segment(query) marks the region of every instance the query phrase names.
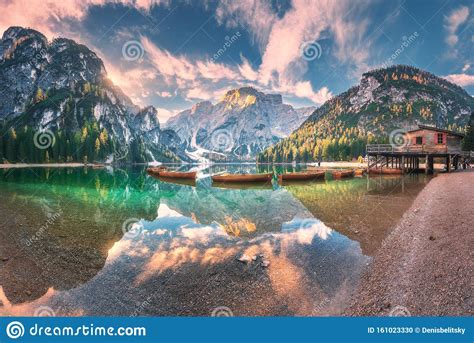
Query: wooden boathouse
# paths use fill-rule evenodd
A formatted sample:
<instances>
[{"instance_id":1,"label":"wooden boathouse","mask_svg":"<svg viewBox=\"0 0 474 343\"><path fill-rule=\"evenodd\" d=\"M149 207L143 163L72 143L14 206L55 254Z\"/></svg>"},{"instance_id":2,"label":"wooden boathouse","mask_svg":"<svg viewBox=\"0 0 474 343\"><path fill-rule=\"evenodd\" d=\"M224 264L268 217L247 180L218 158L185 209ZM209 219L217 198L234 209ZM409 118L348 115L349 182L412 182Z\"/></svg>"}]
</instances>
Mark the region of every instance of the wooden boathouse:
<instances>
[{"instance_id":1,"label":"wooden boathouse","mask_svg":"<svg viewBox=\"0 0 474 343\"><path fill-rule=\"evenodd\" d=\"M418 128L405 132L402 137L398 137L398 142L393 142L393 144L368 144L366 148L368 164L368 172L373 172L382 174L389 173L421 172L423 171L428 174L432 174L434 170L434 163L435 159L445 164L445 169L448 173L451 169L457 169L460 163L466 158L470 157L472 153L462 151L461 144L464 135L460 133L434 127L419 124ZM420 169L420 161L425 163L425 169Z\"/></svg>"}]
</instances>

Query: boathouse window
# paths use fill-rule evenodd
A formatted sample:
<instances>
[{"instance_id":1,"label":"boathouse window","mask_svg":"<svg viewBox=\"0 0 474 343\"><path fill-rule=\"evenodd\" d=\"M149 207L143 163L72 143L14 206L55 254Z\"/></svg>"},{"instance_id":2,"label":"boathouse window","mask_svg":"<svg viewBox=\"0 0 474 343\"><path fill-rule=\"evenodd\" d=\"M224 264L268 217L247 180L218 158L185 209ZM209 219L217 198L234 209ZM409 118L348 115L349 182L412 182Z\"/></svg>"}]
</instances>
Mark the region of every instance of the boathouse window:
<instances>
[{"instance_id":1,"label":"boathouse window","mask_svg":"<svg viewBox=\"0 0 474 343\"><path fill-rule=\"evenodd\" d=\"M421 145L423 144L423 140L422 136L417 136L416 139L416 145Z\"/></svg>"},{"instance_id":2,"label":"boathouse window","mask_svg":"<svg viewBox=\"0 0 474 343\"><path fill-rule=\"evenodd\" d=\"M437 144L443 144L443 135L442 133L438 133L437 136Z\"/></svg>"}]
</instances>

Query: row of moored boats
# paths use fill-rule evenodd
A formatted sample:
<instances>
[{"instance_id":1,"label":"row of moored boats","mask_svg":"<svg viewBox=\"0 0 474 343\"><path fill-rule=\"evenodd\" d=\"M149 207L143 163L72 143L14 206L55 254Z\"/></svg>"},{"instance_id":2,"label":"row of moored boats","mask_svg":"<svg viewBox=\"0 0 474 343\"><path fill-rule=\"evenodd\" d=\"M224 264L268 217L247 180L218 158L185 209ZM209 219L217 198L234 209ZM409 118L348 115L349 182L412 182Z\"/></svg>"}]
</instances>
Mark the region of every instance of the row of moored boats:
<instances>
[{"instance_id":1,"label":"row of moored boats","mask_svg":"<svg viewBox=\"0 0 474 343\"><path fill-rule=\"evenodd\" d=\"M327 170L316 169L297 172L290 172L277 175L279 181L303 181L322 180L326 178L326 174L332 175L332 178L337 179L347 178L355 176L361 176L365 173L365 169ZM220 174L211 176L213 182L222 183L228 183L271 182L274 175L273 173L259 173L257 174ZM197 175L196 171L181 172L179 171L172 171L161 165L160 167L148 168L147 172L152 175L164 178L187 180L195 180Z\"/></svg>"}]
</instances>

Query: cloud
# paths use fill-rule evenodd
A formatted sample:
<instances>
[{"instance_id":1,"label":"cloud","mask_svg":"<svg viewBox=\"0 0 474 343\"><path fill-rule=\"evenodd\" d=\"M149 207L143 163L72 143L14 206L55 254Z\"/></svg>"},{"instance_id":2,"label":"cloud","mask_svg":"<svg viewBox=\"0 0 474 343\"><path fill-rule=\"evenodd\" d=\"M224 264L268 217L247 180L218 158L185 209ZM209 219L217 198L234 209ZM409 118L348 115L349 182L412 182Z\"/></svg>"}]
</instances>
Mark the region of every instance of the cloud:
<instances>
[{"instance_id":1,"label":"cloud","mask_svg":"<svg viewBox=\"0 0 474 343\"><path fill-rule=\"evenodd\" d=\"M316 92L314 92L311 85L309 81L305 81L303 82L298 82L293 85L286 85L287 88L283 88L284 91L288 93L293 94L298 97L303 98L307 98L317 104L321 104L325 102L331 98L332 94L327 87L323 87Z\"/></svg>"},{"instance_id":2,"label":"cloud","mask_svg":"<svg viewBox=\"0 0 474 343\"><path fill-rule=\"evenodd\" d=\"M173 97L174 94L170 92L166 91L157 91L154 93L163 98L168 98Z\"/></svg>"},{"instance_id":3,"label":"cloud","mask_svg":"<svg viewBox=\"0 0 474 343\"><path fill-rule=\"evenodd\" d=\"M59 34L64 34L64 30L68 30L67 26L64 22L65 19L80 21L87 16L89 8L93 6L102 6L111 2L107 0L68 0L64 1L50 0L16 0L12 1L4 0L1 5L3 14L0 18L0 32L4 32L9 26L20 26L33 28L41 32L51 39ZM146 11L150 10L153 6L170 4L168 0L114 0L113 3L133 7L139 10ZM68 32L70 38L72 32Z\"/></svg>"},{"instance_id":4,"label":"cloud","mask_svg":"<svg viewBox=\"0 0 474 343\"><path fill-rule=\"evenodd\" d=\"M221 0L218 5L215 15L218 23L223 24L230 28L241 27L248 28L253 40L261 49L265 47L268 41L268 38L272 29L273 25L278 19L277 15L273 11L270 6L270 2L262 0Z\"/></svg>"},{"instance_id":5,"label":"cloud","mask_svg":"<svg viewBox=\"0 0 474 343\"><path fill-rule=\"evenodd\" d=\"M462 73L464 74L453 74L443 77L447 80L460 86L469 86L474 85L474 75L470 75L466 74Z\"/></svg>"},{"instance_id":6,"label":"cloud","mask_svg":"<svg viewBox=\"0 0 474 343\"><path fill-rule=\"evenodd\" d=\"M216 100L229 89L249 85L253 86L267 92L280 92L295 96L309 99L315 103L320 104L329 99L332 95L326 87L317 91L313 90L309 81L294 81L287 78L282 78L275 83L271 85L262 81L261 71L255 69L250 65L249 61L242 56L242 64L234 66L230 66L204 59L198 60L191 60L183 55L177 56L159 47L146 37L142 37L140 41L144 47L146 59L155 70L155 75L168 86L178 88L188 101L193 102L200 100Z\"/></svg>"},{"instance_id":7,"label":"cloud","mask_svg":"<svg viewBox=\"0 0 474 343\"><path fill-rule=\"evenodd\" d=\"M258 78L258 72L254 70L247 59L241 55L242 64L238 66L239 71L242 76L246 79L250 81L256 81Z\"/></svg>"},{"instance_id":8,"label":"cloud","mask_svg":"<svg viewBox=\"0 0 474 343\"><path fill-rule=\"evenodd\" d=\"M211 81L215 81L223 79L231 79L238 76L232 69L222 64L209 61L201 60L193 62L189 60L184 56L174 56L168 51L161 49L152 42L147 37L141 37L141 42L146 52L148 61L155 67L158 72L164 76L166 80L172 83L177 79L183 81L194 81L200 79L206 79Z\"/></svg>"},{"instance_id":9,"label":"cloud","mask_svg":"<svg viewBox=\"0 0 474 343\"><path fill-rule=\"evenodd\" d=\"M469 8L465 6L462 6L457 9L451 12L449 16L445 18L445 27L449 35L446 38L446 42L451 46L455 46L458 42L458 37L456 33L459 27L464 23L465 23L469 16Z\"/></svg>"},{"instance_id":10,"label":"cloud","mask_svg":"<svg viewBox=\"0 0 474 343\"><path fill-rule=\"evenodd\" d=\"M273 20L267 44L263 52L261 64L258 69L258 82L275 90L282 90L299 97L305 97L320 105L332 95L326 87L314 91L309 81L303 81L308 70L309 62L304 58L301 47L307 43L313 43L330 36L334 37L335 45L334 53L337 60L341 63L347 64L357 72L366 71L371 41L366 39L365 35L368 24L366 20L359 19L359 12L364 10L367 3L363 2L356 5L352 2L347 1L307 0L295 0L291 9L287 11L282 18ZM255 79L256 75L245 59L240 69L241 73ZM319 52L328 55L329 51L323 51ZM318 63L315 59L313 63Z\"/></svg>"},{"instance_id":11,"label":"cloud","mask_svg":"<svg viewBox=\"0 0 474 343\"><path fill-rule=\"evenodd\" d=\"M465 64L462 69L462 72L465 72L470 69L471 65L469 64Z\"/></svg>"},{"instance_id":12,"label":"cloud","mask_svg":"<svg viewBox=\"0 0 474 343\"><path fill-rule=\"evenodd\" d=\"M295 1L294 8L280 19L271 7L270 2L261 0L220 1L215 12L216 21L228 27L243 27L247 29L253 41L263 53L262 65L256 67L242 55L240 64L231 65L220 63L204 57L200 59L190 58L184 55L176 55L158 46L145 36L137 37L126 29L118 29L116 37L139 40L145 51L143 59L139 61L112 60L109 54L97 47L73 25L85 20L91 7L106 5L107 0L70 0L61 2L50 0L15 0L2 4L4 13L9 14L0 18L0 30L6 30L9 26L18 25L33 28L43 33L50 39L59 36L71 38L90 47L104 62L110 79L117 85L140 107L174 97L181 101L195 102L197 100L216 100L228 89L249 85L266 92L280 92L288 96L306 98L320 105L332 95L326 87L314 91L310 82L305 80L304 75L307 70L307 63L299 55L299 45L304 39L315 38L328 26L329 20L324 20L325 24L318 24L319 10L326 11L334 5L329 2ZM115 0L115 4L133 7L141 11L149 11L154 5L169 5L169 1L139 0Z\"/></svg>"}]
</instances>

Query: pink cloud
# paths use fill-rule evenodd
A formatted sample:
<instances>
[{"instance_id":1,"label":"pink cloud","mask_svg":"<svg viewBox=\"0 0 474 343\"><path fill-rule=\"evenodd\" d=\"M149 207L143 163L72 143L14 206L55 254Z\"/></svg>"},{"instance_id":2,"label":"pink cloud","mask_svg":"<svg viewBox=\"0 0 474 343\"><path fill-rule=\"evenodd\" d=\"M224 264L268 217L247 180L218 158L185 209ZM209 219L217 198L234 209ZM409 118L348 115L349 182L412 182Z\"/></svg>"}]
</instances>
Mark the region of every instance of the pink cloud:
<instances>
[{"instance_id":1,"label":"pink cloud","mask_svg":"<svg viewBox=\"0 0 474 343\"><path fill-rule=\"evenodd\" d=\"M247 59L241 55L242 64L238 66L239 71L243 78L250 81L256 81L258 78L258 72L254 70Z\"/></svg>"},{"instance_id":2,"label":"pink cloud","mask_svg":"<svg viewBox=\"0 0 474 343\"><path fill-rule=\"evenodd\" d=\"M192 60L183 55L175 55L157 46L146 37L138 38L145 52L143 60L131 62L123 61L113 62L95 46L70 28L64 19L79 21L84 20L90 7L104 5L107 0L70 0L66 1L40 0L18 0L3 3L3 12L9 14L0 18L0 30L5 31L10 25L30 27L42 32L50 39L59 36L71 38L88 46L98 54L104 62L110 79L121 88L136 103L142 106L147 105L147 99L152 93L168 97L178 94L177 89L190 100L207 99L214 100L227 90L245 85L252 85L266 92L280 91L292 96L305 97L316 103L323 103L331 94L326 87L314 91L309 81L304 81L303 76L306 70L306 62L300 58L299 45L303 40L317 38L320 32L327 24L321 24L317 21L325 16L318 14L320 4L322 9L333 6L332 2L316 4L311 1L295 0L294 8L283 18L278 18L266 0L221 1L216 11L217 20L229 27L248 27L253 39L264 52L262 65L255 69L247 59L241 57L241 64L232 66L206 59ZM169 5L168 0L118 0L114 2L146 11L159 4ZM270 83L276 70L278 76L274 83ZM281 41L286 41L282 46Z\"/></svg>"},{"instance_id":3,"label":"pink cloud","mask_svg":"<svg viewBox=\"0 0 474 343\"><path fill-rule=\"evenodd\" d=\"M469 16L469 8L465 6L462 6L452 12L449 16L445 18L445 25L448 35L445 41L451 46L456 45L458 41L458 37L456 34L456 32L461 25L466 22Z\"/></svg>"},{"instance_id":4,"label":"pink cloud","mask_svg":"<svg viewBox=\"0 0 474 343\"><path fill-rule=\"evenodd\" d=\"M452 74L444 77L447 80L460 86L467 86L474 85L474 75L462 74Z\"/></svg>"}]
</instances>

